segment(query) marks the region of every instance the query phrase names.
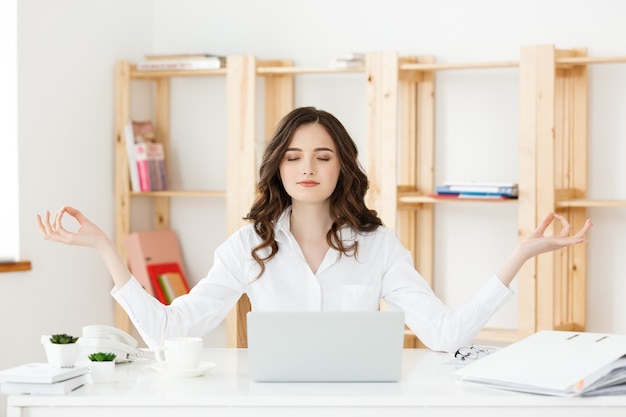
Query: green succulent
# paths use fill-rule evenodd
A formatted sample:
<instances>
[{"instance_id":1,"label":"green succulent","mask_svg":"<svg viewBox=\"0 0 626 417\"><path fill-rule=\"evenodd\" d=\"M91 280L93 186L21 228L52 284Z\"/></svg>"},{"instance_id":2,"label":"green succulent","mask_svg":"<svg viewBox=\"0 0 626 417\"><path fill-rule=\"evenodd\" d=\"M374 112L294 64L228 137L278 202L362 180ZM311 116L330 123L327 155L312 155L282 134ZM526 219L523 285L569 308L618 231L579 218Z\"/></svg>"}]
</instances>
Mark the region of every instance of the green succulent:
<instances>
[{"instance_id":1,"label":"green succulent","mask_svg":"<svg viewBox=\"0 0 626 417\"><path fill-rule=\"evenodd\" d=\"M93 353L87 356L90 361L101 362L110 361L114 361L116 357L116 354L108 352L96 352L98 353Z\"/></svg>"},{"instance_id":2,"label":"green succulent","mask_svg":"<svg viewBox=\"0 0 626 417\"><path fill-rule=\"evenodd\" d=\"M74 337L74 336L63 333L64 334L55 334L50 337L50 342L54 344L67 344L76 343L78 339L78 337Z\"/></svg>"}]
</instances>

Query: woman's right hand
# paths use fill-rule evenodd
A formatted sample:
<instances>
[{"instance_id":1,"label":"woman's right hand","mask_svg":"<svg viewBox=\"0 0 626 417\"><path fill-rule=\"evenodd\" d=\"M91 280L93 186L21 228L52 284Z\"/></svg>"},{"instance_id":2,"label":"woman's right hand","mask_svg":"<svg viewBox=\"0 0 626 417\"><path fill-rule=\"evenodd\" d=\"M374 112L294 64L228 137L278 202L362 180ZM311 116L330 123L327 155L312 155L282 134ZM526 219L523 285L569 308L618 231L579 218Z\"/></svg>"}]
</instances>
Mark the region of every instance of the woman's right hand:
<instances>
[{"instance_id":1,"label":"woman's right hand","mask_svg":"<svg viewBox=\"0 0 626 417\"><path fill-rule=\"evenodd\" d=\"M46 211L43 218L38 214L36 215L39 228L43 235L44 239L71 245L85 246L95 248L99 248L108 242L108 237L98 226L93 223L78 210L69 206L65 206L58 211L51 220L50 211ZM69 215L77 221L79 226L75 232L69 231L63 226L62 221L65 214Z\"/></svg>"},{"instance_id":2,"label":"woman's right hand","mask_svg":"<svg viewBox=\"0 0 626 417\"><path fill-rule=\"evenodd\" d=\"M97 249L110 272L117 288L120 289L127 283L131 276L126 264L118 254L113 243L99 227L93 223L78 210L69 206L65 206L58 211L52 219L50 217L50 212L47 210L43 219L39 214L36 216L39 228L43 235L44 239L69 245L83 246ZM70 231L63 227L62 221L65 214L75 219L79 225L76 231Z\"/></svg>"}]
</instances>

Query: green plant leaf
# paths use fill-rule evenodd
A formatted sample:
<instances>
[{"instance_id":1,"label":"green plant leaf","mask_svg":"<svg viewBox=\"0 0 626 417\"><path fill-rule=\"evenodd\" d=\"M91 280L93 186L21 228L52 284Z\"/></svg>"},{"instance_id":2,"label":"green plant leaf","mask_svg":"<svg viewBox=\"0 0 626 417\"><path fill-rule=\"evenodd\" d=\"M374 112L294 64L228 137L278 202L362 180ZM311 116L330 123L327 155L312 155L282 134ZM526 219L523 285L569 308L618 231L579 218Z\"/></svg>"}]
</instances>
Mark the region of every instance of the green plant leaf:
<instances>
[{"instance_id":1,"label":"green plant leaf","mask_svg":"<svg viewBox=\"0 0 626 417\"><path fill-rule=\"evenodd\" d=\"M88 359L91 361L97 362L114 361L116 357L117 356L113 353L109 352L98 352L88 355Z\"/></svg>"},{"instance_id":2,"label":"green plant leaf","mask_svg":"<svg viewBox=\"0 0 626 417\"><path fill-rule=\"evenodd\" d=\"M50 342L54 344L67 344L76 343L78 339L79 338L68 334L63 333L61 334L53 334L50 338Z\"/></svg>"}]
</instances>

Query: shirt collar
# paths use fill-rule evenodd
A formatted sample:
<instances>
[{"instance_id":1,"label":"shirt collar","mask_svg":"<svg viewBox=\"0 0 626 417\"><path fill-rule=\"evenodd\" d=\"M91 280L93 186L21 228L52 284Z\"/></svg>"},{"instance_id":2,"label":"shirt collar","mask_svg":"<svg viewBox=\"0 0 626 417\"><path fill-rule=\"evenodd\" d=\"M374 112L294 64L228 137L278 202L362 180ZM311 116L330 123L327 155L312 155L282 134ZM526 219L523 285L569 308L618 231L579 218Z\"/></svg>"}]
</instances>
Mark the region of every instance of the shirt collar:
<instances>
[{"instance_id":1,"label":"shirt collar","mask_svg":"<svg viewBox=\"0 0 626 417\"><path fill-rule=\"evenodd\" d=\"M278 219L275 224L275 241L281 242L289 236L291 236L290 227L290 218L292 210L291 205L286 209L285 209ZM352 244L357 238L357 233L353 229L348 226L343 226L340 231L340 236L344 243L348 245Z\"/></svg>"},{"instance_id":2,"label":"shirt collar","mask_svg":"<svg viewBox=\"0 0 626 417\"><path fill-rule=\"evenodd\" d=\"M279 242L284 240L286 238L291 235L290 228L290 217L292 209L290 205L279 217L275 224L275 240Z\"/></svg>"}]
</instances>

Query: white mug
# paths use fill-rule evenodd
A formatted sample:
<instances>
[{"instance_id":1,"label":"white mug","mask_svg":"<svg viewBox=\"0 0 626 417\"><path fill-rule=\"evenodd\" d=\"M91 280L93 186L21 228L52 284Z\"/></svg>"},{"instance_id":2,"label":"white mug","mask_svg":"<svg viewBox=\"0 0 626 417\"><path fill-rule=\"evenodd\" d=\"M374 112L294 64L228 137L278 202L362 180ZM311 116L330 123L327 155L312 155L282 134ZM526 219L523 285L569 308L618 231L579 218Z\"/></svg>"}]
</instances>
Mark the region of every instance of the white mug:
<instances>
[{"instance_id":1,"label":"white mug","mask_svg":"<svg viewBox=\"0 0 626 417\"><path fill-rule=\"evenodd\" d=\"M201 355L203 347L203 339L198 337L174 337L165 340L164 346L155 350L155 357L157 362L164 363L171 369L197 369L200 363ZM160 356L164 352L164 357Z\"/></svg>"}]
</instances>

